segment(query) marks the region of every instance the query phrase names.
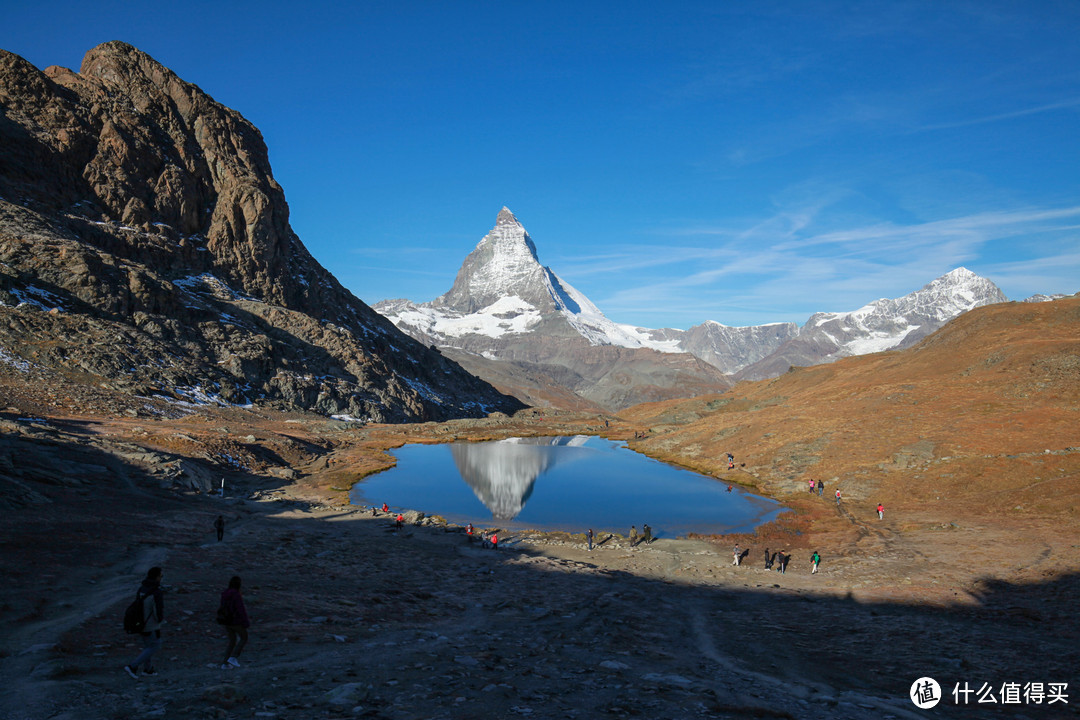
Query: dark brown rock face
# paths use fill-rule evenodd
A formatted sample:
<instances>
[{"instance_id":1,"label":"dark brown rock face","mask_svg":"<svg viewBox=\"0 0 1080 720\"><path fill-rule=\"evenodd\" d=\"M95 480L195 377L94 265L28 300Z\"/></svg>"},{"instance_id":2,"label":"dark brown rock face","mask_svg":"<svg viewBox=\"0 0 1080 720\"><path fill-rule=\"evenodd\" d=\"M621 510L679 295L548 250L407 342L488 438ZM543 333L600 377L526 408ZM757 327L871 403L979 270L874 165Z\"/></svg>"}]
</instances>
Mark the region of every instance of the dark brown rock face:
<instances>
[{"instance_id":1,"label":"dark brown rock face","mask_svg":"<svg viewBox=\"0 0 1080 720\"><path fill-rule=\"evenodd\" d=\"M435 420L519 409L520 405L462 370L458 365L409 338L351 294L312 258L291 228L284 193L273 178L262 136L248 121L130 45L110 41L89 51L78 74L59 66L40 71L17 55L0 51L0 350L8 359L141 393L207 395L229 403L263 402L383 421Z\"/></svg>"}]
</instances>

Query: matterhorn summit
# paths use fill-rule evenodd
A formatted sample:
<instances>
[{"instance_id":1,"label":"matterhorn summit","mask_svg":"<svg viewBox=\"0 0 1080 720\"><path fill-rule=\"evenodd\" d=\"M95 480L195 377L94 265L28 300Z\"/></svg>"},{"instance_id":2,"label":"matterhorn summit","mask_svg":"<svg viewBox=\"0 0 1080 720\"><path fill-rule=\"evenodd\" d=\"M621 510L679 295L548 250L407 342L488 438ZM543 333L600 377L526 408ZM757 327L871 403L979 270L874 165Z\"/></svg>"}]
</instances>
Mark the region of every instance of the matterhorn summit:
<instances>
[{"instance_id":1,"label":"matterhorn summit","mask_svg":"<svg viewBox=\"0 0 1080 720\"><path fill-rule=\"evenodd\" d=\"M534 305L543 303L548 293L548 271L540 264L534 243L523 226L506 206L497 215L495 226L466 258L451 289L430 304L462 313L474 313L497 303L505 297L518 297Z\"/></svg>"},{"instance_id":2,"label":"matterhorn summit","mask_svg":"<svg viewBox=\"0 0 1080 720\"><path fill-rule=\"evenodd\" d=\"M469 336L481 336L482 352L501 357L505 355L490 346L490 340L539 331L561 335L571 333L579 335L592 345L611 345L630 348L648 347L663 352L680 352L671 342L656 341L634 328L612 322L584 295L540 263L536 246L526 230L509 208L503 207L497 215L495 226L465 259L450 290L429 303L415 304L401 300L387 300L374 306L402 329L424 341L441 346L475 350L478 345Z\"/></svg>"},{"instance_id":3,"label":"matterhorn summit","mask_svg":"<svg viewBox=\"0 0 1080 720\"><path fill-rule=\"evenodd\" d=\"M731 385L722 372L679 348L676 342L650 336L650 331L612 322L583 294L540 263L536 245L510 208L502 207L493 226L464 261L450 290L428 303L414 303L407 300L385 300L373 306L406 333L429 345L434 345L480 377L500 378L510 371L514 377L505 384L520 383L522 375L537 386L567 388L596 407L614 409L643 401L721 391ZM543 404L543 392L520 398L527 402ZM491 362L516 364L513 369L489 366Z\"/></svg>"}]
</instances>

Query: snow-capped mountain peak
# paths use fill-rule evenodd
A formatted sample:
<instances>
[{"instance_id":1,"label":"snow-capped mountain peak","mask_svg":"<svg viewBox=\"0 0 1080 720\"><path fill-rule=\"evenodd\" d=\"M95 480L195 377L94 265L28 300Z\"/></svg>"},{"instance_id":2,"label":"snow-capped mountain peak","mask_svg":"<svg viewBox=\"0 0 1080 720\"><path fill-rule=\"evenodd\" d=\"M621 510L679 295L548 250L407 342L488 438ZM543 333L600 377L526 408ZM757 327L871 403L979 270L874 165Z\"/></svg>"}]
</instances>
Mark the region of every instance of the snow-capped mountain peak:
<instances>
[{"instance_id":1,"label":"snow-capped mountain peak","mask_svg":"<svg viewBox=\"0 0 1080 720\"><path fill-rule=\"evenodd\" d=\"M791 322L732 328L711 320L685 331L668 328L656 330L613 322L583 294L540 263L536 247L520 220L505 206L498 213L495 224L463 262L451 290L431 302L417 305L403 301L385 301L374 306L399 327L427 344L464 350L491 359L518 359L536 354L525 347L538 343L551 353L567 342L584 340L588 345L652 350L667 353L688 353L726 373L749 379L776 376L794 365L811 365L844 357L910 346L953 318L976 307L1008 300L993 282L959 266L917 290L900 298L876 300L854 311L815 313L802 328Z\"/></svg>"},{"instance_id":2,"label":"snow-capped mountain peak","mask_svg":"<svg viewBox=\"0 0 1080 720\"><path fill-rule=\"evenodd\" d=\"M787 344L757 366L741 371L740 376L745 379L758 379L777 375L792 365L806 365L833 361L842 357L909 347L953 318L978 306L1008 301L996 284L960 266L932 281L919 290L895 299L882 298L851 312L823 312L812 315L792 343Z\"/></svg>"},{"instance_id":3,"label":"snow-capped mountain peak","mask_svg":"<svg viewBox=\"0 0 1080 720\"><path fill-rule=\"evenodd\" d=\"M677 352L670 343L655 342L631 327L614 324L583 294L540 263L535 244L524 227L508 207L503 207L498 214L495 225L463 262L451 290L431 302L405 312L403 308L393 308L391 319L416 326L423 325L426 333L434 337L450 335L458 337L465 333L496 337L531 332L543 321L562 320L592 345L613 345L632 348L647 347L668 352Z\"/></svg>"},{"instance_id":4,"label":"snow-capped mountain peak","mask_svg":"<svg viewBox=\"0 0 1080 720\"><path fill-rule=\"evenodd\" d=\"M540 264L535 246L525 229L509 209L504 206L498 214L495 227L483 237L463 263L450 291L435 299L432 304L465 313L476 312L508 296L516 296L534 304L546 294L544 269Z\"/></svg>"}]
</instances>

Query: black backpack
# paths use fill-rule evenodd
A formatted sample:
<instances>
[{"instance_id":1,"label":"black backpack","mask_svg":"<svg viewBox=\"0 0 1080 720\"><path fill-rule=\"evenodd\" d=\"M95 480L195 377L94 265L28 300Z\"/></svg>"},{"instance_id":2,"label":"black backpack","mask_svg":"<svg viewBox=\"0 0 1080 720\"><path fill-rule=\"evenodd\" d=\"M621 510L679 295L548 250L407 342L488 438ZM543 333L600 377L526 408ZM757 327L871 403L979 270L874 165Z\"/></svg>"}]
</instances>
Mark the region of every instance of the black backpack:
<instances>
[{"instance_id":1,"label":"black backpack","mask_svg":"<svg viewBox=\"0 0 1080 720\"><path fill-rule=\"evenodd\" d=\"M144 614L144 608L145 596L140 592L138 592L134 601L129 605L125 611L123 623L125 632L131 634L143 633L146 623L146 618Z\"/></svg>"},{"instance_id":2,"label":"black backpack","mask_svg":"<svg viewBox=\"0 0 1080 720\"><path fill-rule=\"evenodd\" d=\"M223 625L228 625L232 624L231 619L232 621L230 610L223 599L218 608L216 618L216 623Z\"/></svg>"}]
</instances>

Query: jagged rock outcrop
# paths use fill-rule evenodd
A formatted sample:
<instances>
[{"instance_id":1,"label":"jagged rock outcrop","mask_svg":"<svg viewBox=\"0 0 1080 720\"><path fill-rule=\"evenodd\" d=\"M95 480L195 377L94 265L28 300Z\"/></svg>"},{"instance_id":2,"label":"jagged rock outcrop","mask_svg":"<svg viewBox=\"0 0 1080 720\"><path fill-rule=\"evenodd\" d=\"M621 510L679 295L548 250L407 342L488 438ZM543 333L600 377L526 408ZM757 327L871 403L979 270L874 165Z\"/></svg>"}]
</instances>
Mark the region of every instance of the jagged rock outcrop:
<instances>
[{"instance_id":1,"label":"jagged rock outcrop","mask_svg":"<svg viewBox=\"0 0 1080 720\"><path fill-rule=\"evenodd\" d=\"M433 420L515 410L521 406L436 352L408 338L346 290L313 259L291 228L283 190L273 178L263 137L248 121L130 45L111 41L89 51L78 73L57 66L41 71L14 54L0 50L0 326L0 351L14 363L56 370L82 382L104 383L133 392L235 403L262 402L380 421Z\"/></svg>"}]
</instances>

